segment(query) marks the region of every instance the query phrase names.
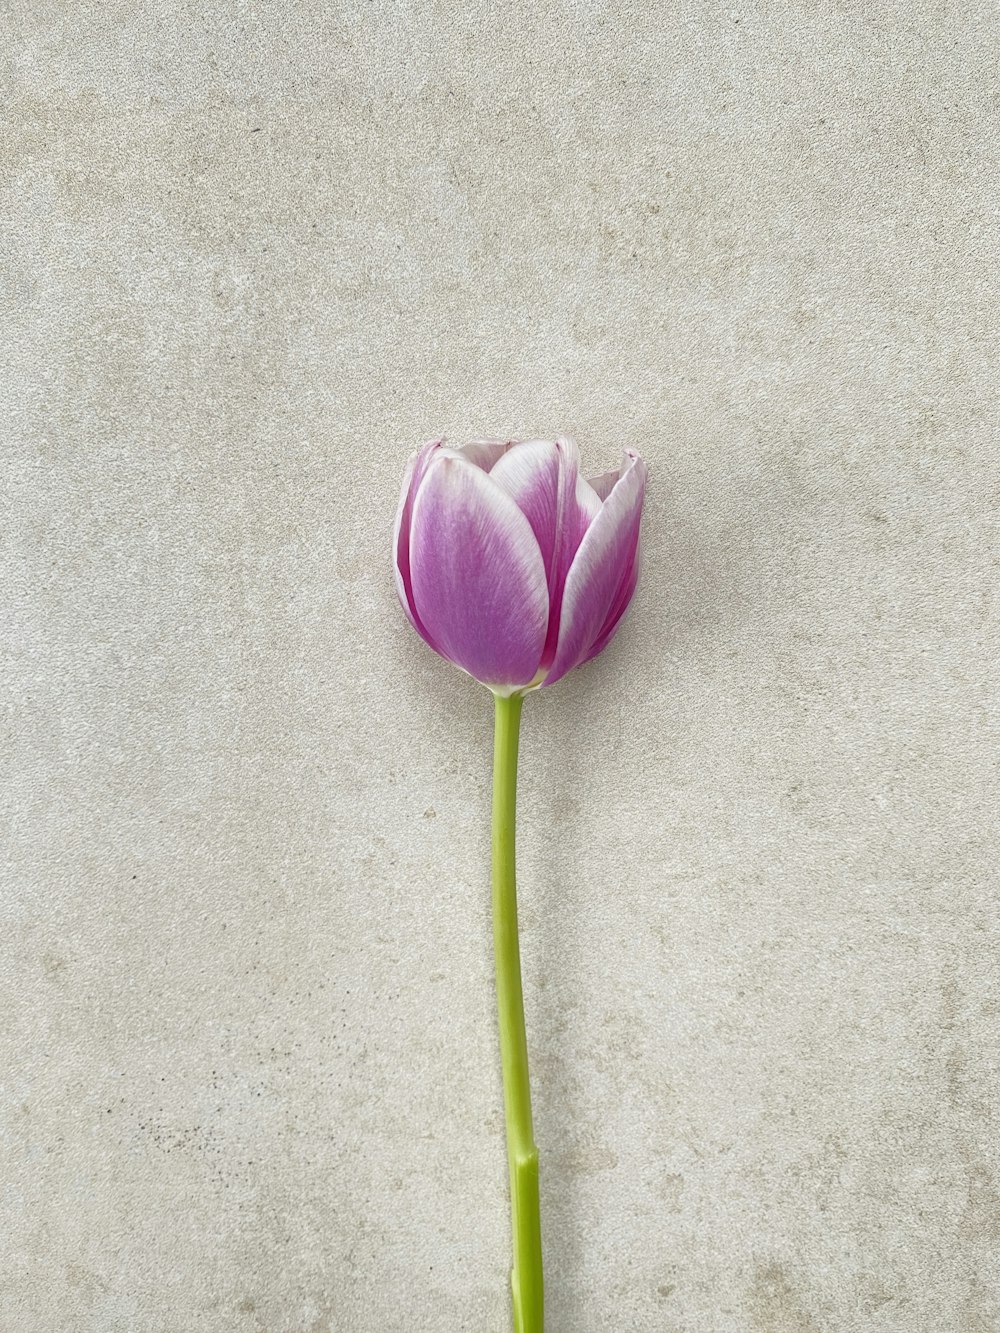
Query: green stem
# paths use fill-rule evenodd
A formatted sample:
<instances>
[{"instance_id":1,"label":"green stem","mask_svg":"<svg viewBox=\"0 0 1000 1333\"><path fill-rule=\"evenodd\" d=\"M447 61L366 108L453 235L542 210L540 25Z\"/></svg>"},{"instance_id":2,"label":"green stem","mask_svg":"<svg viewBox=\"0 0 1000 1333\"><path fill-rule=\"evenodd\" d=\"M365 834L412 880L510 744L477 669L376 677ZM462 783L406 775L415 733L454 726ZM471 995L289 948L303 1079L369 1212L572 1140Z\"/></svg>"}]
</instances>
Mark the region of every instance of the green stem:
<instances>
[{"instance_id":1,"label":"green stem","mask_svg":"<svg viewBox=\"0 0 1000 1333\"><path fill-rule=\"evenodd\" d=\"M515 865L515 812L519 729L523 695L495 698L492 849L494 947L512 1215L513 1250L512 1289L515 1333L543 1333L543 1287L537 1149L534 1143L518 935Z\"/></svg>"}]
</instances>

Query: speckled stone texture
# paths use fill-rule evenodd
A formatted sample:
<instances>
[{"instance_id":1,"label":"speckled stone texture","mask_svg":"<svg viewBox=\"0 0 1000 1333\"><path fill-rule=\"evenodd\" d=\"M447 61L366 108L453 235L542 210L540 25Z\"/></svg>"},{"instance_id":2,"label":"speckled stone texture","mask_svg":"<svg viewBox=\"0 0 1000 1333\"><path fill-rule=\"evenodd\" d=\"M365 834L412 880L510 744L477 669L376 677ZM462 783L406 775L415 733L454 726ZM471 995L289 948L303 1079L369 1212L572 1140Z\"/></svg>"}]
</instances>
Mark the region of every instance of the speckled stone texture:
<instances>
[{"instance_id":1,"label":"speckled stone texture","mask_svg":"<svg viewBox=\"0 0 1000 1333\"><path fill-rule=\"evenodd\" d=\"M13 0L2 13L2 309L3 888L0 897L0 1332L40 1333L508 1333L508 1223L488 904L489 696L422 646L394 602L387 544L407 453L429 434L574 434L594 472L634 445L651 461L644 582L625 626L605 656L525 705L519 869L552 1333L995 1333L999 1329L997 721L996 80L1000 17L991 3L553 4L89 3Z\"/></svg>"}]
</instances>

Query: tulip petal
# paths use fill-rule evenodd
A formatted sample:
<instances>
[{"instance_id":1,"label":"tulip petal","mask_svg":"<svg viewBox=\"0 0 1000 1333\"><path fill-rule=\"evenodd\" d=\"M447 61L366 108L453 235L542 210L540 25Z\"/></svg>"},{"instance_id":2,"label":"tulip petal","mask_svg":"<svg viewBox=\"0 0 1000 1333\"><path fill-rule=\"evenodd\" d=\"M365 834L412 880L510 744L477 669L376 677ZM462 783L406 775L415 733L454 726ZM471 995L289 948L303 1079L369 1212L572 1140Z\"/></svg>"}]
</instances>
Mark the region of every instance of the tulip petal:
<instances>
[{"instance_id":1,"label":"tulip petal","mask_svg":"<svg viewBox=\"0 0 1000 1333\"><path fill-rule=\"evenodd\" d=\"M605 501L622 474L620 469L601 474L587 479L590 486L597 495L601 502Z\"/></svg>"},{"instance_id":2,"label":"tulip petal","mask_svg":"<svg viewBox=\"0 0 1000 1333\"><path fill-rule=\"evenodd\" d=\"M554 443L542 440L531 440L515 444L493 465L490 478L509 495L528 520L541 551L550 588L560 517L560 452Z\"/></svg>"},{"instance_id":3,"label":"tulip petal","mask_svg":"<svg viewBox=\"0 0 1000 1333\"><path fill-rule=\"evenodd\" d=\"M561 605L566 576L586 529L601 508L600 498L579 475L579 454L575 442L566 437L554 441L532 440L514 444L492 469L491 478L508 492L528 519L542 552L549 591L549 625L540 666L547 671L555 656L559 630Z\"/></svg>"},{"instance_id":4,"label":"tulip petal","mask_svg":"<svg viewBox=\"0 0 1000 1333\"><path fill-rule=\"evenodd\" d=\"M629 586L638 540L647 467L637 454L628 453L626 467L584 535L568 573L562 600L558 641L554 659L545 680L546 685L552 684L587 658L606 629L609 637L634 590L634 582ZM625 598L619 610L618 598Z\"/></svg>"},{"instance_id":5,"label":"tulip petal","mask_svg":"<svg viewBox=\"0 0 1000 1333\"><path fill-rule=\"evenodd\" d=\"M514 442L490 438L472 440L455 451L486 472L490 472L499 459L511 448Z\"/></svg>"},{"instance_id":6,"label":"tulip petal","mask_svg":"<svg viewBox=\"0 0 1000 1333\"><path fill-rule=\"evenodd\" d=\"M637 586L639 571L639 544L637 540L633 554L600 633L592 646L581 660L580 665L599 655L613 638L622 617L629 606Z\"/></svg>"},{"instance_id":7,"label":"tulip petal","mask_svg":"<svg viewBox=\"0 0 1000 1333\"><path fill-rule=\"evenodd\" d=\"M536 676L548 624L548 598L544 562L529 521L506 492L480 468L455 451L443 450L433 459L416 494L410 532L410 565L414 610L432 638L439 653L488 686L502 690L527 686Z\"/></svg>"},{"instance_id":8,"label":"tulip petal","mask_svg":"<svg viewBox=\"0 0 1000 1333\"><path fill-rule=\"evenodd\" d=\"M582 539L583 534L600 511L602 504L602 498L596 491L590 482L578 475L576 486L576 496L577 506L580 517L580 532L577 547Z\"/></svg>"},{"instance_id":9,"label":"tulip petal","mask_svg":"<svg viewBox=\"0 0 1000 1333\"><path fill-rule=\"evenodd\" d=\"M417 615L414 607L410 571L410 531L414 498L433 455L443 445L443 437L425 442L410 458L404 476L394 528L394 569L397 592L401 604L414 628L432 647L436 646Z\"/></svg>"}]
</instances>

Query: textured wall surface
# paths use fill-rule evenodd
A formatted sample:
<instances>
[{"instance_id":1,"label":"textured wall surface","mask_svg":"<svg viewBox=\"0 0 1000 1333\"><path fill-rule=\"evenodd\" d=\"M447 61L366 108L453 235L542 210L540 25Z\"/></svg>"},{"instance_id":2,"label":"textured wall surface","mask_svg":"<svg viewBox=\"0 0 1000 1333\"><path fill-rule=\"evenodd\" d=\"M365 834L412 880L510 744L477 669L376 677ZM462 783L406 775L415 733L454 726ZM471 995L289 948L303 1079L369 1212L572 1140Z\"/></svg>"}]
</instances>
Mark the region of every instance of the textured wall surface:
<instances>
[{"instance_id":1,"label":"textured wall surface","mask_svg":"<svg viewBox=\"0 0 1000 1333\"><path fill-rule=\"evenodd\" d=\"M506 1333L509 1241L488 910L489 696L423 648L394 602L387 550L402 465L429 434L574 434L593 472L637 446L652 464L644 582L624 629L604 657L525 705L520 874L552 1333L985 1333L999 1329L997 753L996 72L1000 25L992 3L372 4L12 1L2 15L2 519L3 885L0 897L0 1331L27 1333Z\"/></svg>"}]
</instances>

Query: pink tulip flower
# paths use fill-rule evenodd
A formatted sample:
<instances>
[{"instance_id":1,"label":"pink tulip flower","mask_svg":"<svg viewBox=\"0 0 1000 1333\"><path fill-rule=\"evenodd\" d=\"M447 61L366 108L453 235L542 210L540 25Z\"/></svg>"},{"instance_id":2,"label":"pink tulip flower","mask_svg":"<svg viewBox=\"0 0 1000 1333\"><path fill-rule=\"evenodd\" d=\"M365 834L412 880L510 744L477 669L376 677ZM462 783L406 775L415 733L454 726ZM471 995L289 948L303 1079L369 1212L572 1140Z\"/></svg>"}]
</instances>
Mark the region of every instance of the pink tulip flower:
<instances>
[{"instance_id":1,"label":"pink tulip flower","mask_svg":"<svg viewBox=\"0 0 1000 1333\"><path fill-rule=\"evenodd\" d=\"M395 569L399 598L414 628L436 652L503 697L552 683L602 651L613 636L635 590L646 465L636 453L627 449L621 469L585 480L580 474L578 450L572 440L476 441L454 450L439 439L427 442L411 459L404 481L395 528Z\"/></svg>"}]
</instances>

